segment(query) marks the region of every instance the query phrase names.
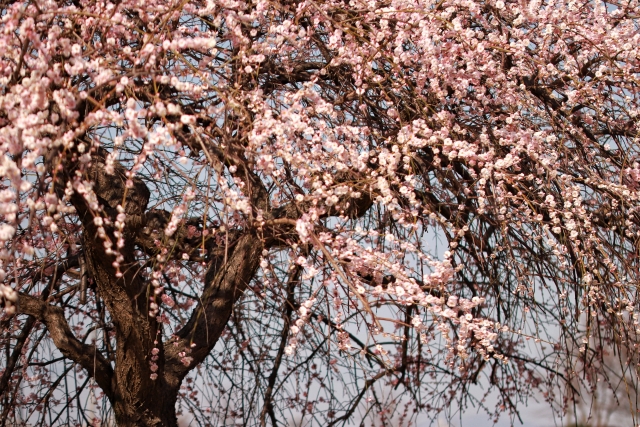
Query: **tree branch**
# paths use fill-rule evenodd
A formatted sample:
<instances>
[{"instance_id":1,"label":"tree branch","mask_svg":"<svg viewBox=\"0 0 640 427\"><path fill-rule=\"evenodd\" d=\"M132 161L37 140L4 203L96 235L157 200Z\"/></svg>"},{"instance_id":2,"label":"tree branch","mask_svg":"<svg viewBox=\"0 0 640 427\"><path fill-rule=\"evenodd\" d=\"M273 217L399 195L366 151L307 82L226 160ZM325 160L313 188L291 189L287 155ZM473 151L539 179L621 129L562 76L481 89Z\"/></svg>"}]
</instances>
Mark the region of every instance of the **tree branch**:
<instances>
[{"instance_id":1,"label":"tree branch","mask_svg":"<svg viewBox=\"0 0 640 427\"><path fill-rule=\"evenodd\" d=\"M234 247L230 249L225 263L219 267L213 262L205 277L205 288L199 303L185 326L175 334L177 340L171 345L165 345L166 369L167 375L180 379L207 357L226 326L234 304L243 294L248 284L254 276L259 266L260 257L263 247L261 242L255 235L248 233L239 238Z\"/></svg>"},{"instance_id":2,"label":"tree branch","mask_svg":"<svg viewBox=\"0 0 640 427\"><path fill-rule=\"evenodd\" d=\"M36 321L35 317L29 316L22 329L20 335L15 339L18 339L11 355L7 361L4 372L0 380L0 396L4 395L10 379L13 374L15 366L22 352L23 347L27 338L30 334Z\"/></svg>"},{"instance_id":3,"label":"tree branch","mask_svg":"<svg viewBox=\"0 0 640 427\"><path fill-rule=\"evenodd\" d=\"M28 295L20 294L18 301L18 313L29 315L40 321L46 326L55 345L63 355L84 368L89 376L94 377L97 383L110 399L113 394L112 382L113 370L108 362L95 346L82 343L73 334L64 315L64 310L59 307L50 305L37 298Z\"/></svg>"}]
</instances>

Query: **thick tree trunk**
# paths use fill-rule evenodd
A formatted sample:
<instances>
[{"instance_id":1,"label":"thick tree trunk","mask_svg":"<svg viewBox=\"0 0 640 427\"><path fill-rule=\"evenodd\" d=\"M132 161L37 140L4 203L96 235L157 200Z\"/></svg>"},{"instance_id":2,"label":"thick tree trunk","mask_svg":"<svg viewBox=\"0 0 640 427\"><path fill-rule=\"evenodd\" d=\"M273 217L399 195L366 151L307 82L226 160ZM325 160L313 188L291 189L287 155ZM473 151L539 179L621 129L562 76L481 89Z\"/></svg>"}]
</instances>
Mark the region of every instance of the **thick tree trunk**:
<instances>
[{"instance_id":1,"label":"thick tree trunk","mask_svg":"<svg viewBox=\"0 0 640 427\"><path fill-rule=\"evenodd\" d=\"M164 373L165 364L164 347L161 339L160 326L154 317L149 316L148 294L153 289L137 277L136 264L122 265L126 271L119 280L110 264L112 258L99 253L91 243L85 243L85 253L89 269L96 283L97 291L105 302L110 312L114 323L116 343L114 376L111 382L112 392L111 402L118 426L169 427L177 427L176 404L180 383L179 379L167 377ZM152 373L151 364L154 348L158 348L156 379L151 379Z\"/></svg>"},{"instance_id":2,"label":"thick tree trunk","mask_svg":"<svg viewBox=\"0 0 640 427\"><path fill-rule=\"evenodd\" d=\"M119 399L122 397L132 397L130 396L118 396L116 401L112 403L115 415L116 421L118 427L177 427L176 405L178 389L164 389L158 386L156 390L150 390L150 393L143 396L138 396L141 400L136 399L132 400Z\"/></svg>"}]
</instances>

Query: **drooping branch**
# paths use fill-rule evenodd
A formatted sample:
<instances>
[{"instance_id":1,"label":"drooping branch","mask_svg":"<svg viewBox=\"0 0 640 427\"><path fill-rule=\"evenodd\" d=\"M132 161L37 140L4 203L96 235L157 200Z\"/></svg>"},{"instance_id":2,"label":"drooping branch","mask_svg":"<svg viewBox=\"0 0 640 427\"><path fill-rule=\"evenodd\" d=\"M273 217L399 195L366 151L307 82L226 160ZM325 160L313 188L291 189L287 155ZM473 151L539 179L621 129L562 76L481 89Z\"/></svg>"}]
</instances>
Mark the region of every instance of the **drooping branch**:
<instances>
[{"instance_id":1,"label":"drooping branch","mask_svg":"<svg viewBox=\"0 0 640 427\"><path fill-rule=\"evenodd\" d=\"M93 377L108 397L112 399L114 391L113 386L114 372L108 361L98 350L94 345L82 343L72 332L65 317L64 311L61 307L53 306L36 297L20 294L18 301L18 313L31 316L44 324L49 332L51 338L58 349L64 356L83 367L89 376Z\"/></svg>"},{"instance_id":2,"label":"drooping branch","mask_svg":"<svg viewBox=\"0 0 640 427\"><path fill-rule=\"evenodd\" d=\"M289 329L292 323L291 316L295 308L295 299L294 299L296 287L299 286L300 276L303 270L300 266L296 266L289 276L286 287L286 299L283 304L283 326L280 335L280 342L273 364L264 396L264 403L260 415L260 423L261 427L266 427L266 417L268 414L271 419L273 426L277 427L277 421L274 410L273 403L273 395L276 382L285 351L287 341L289 334Z\"/></svg>"},{"instance_id":3,"label":"drooping branch","mask_svg":"<svg viewBox=\"0 0 640 427\"><path fill-rule=\"evenodd\" d=\"M20 333L16 338L16 344L10 356L6 362L6 365L2 376L0 379L0 397L3 397L6 391L11 377L13 375L16 364L21 354L26 341L36 323L36 318L30 315L24 324Z\"/></svg>"},{"instance_id":4,"label":"drooping branch","mask_svg":"<svg viewBox=\"0 0 640 427\"><path fill-rule=\"evenodd\" d=\"M14 373L14 369L23 349L24 345L32 331L38 319L30 314L23 327L21 332L16 339L16 343L11 355L8 359L4 372L0 380L0 396L5 393L9 380ZM73 268L79 265L82 255L76 254L53 266L53 272L49 273L48 283L42 291L39 299L45 302L51 293L55 289L63 274ZM39 281L45 280L45 269L40 269L30 278L32 287Z\"/></svg>"}]
</instances>

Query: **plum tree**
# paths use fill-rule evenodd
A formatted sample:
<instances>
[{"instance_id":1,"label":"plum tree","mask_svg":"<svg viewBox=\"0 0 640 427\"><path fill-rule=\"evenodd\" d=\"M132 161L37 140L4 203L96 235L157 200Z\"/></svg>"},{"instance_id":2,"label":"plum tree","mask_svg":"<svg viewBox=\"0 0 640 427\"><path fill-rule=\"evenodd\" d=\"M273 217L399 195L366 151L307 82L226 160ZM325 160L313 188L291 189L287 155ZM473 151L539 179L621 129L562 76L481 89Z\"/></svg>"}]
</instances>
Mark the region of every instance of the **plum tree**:
<instances>
[{"instance_id":1,"label":"plum tree","mask_svg":"<svg viewBox=\"0 0 640 427\"><path fill-rule=\"evenodd\" d=\"M338 425L361 419L402 424L422 413L434 420L475 405L496 418L505 413L517 420L519 405L540 391L552 407L560 386L607 383L622 396L637 385L636 360L629 356L626 384L608 380L607 355L637 353L640 168L638 137L640 47L639 1L559 0L62 0L8 1L0 1L0 287L1 305L0 418L2 425L116 424L120 426L177 426L180 413L203 425L284 425L293 418L306 425Z\"/></svg>"}]
</instances>

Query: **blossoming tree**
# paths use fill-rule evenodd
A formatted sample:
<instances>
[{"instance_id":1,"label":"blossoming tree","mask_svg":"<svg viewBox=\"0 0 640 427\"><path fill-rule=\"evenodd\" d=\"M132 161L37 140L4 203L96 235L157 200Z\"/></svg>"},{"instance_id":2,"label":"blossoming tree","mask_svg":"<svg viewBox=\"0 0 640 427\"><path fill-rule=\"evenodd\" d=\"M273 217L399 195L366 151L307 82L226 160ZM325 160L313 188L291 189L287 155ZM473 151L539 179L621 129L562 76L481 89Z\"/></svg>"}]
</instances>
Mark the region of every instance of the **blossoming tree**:
<instances>
[{"instance_id":1,"label":"blossoming tree","mask_svg":"<svg viewBox=\"0 0 640 427\"><path fill-rule=\"evenodd\" d=\"M401 424L422 412L433 419L476 405L494 416L511 413L539 390L559 412L590 385L607 382L623 405L627 389L636 387L636 364L624 360L626 384L609 381L605 355L637 353L640 220L640 146L638 142L640 42L638 1L560 0L250 0L7 0L0 2L0 293L1 299L0 418L2 425L64 425L101 422L127 426L176 426L181 412L201 424L284 425L294 418L304 425L335 425L366 418ZM559 400L551 394L560 385L582 384Z\"/></svg>"}]
</instances>

